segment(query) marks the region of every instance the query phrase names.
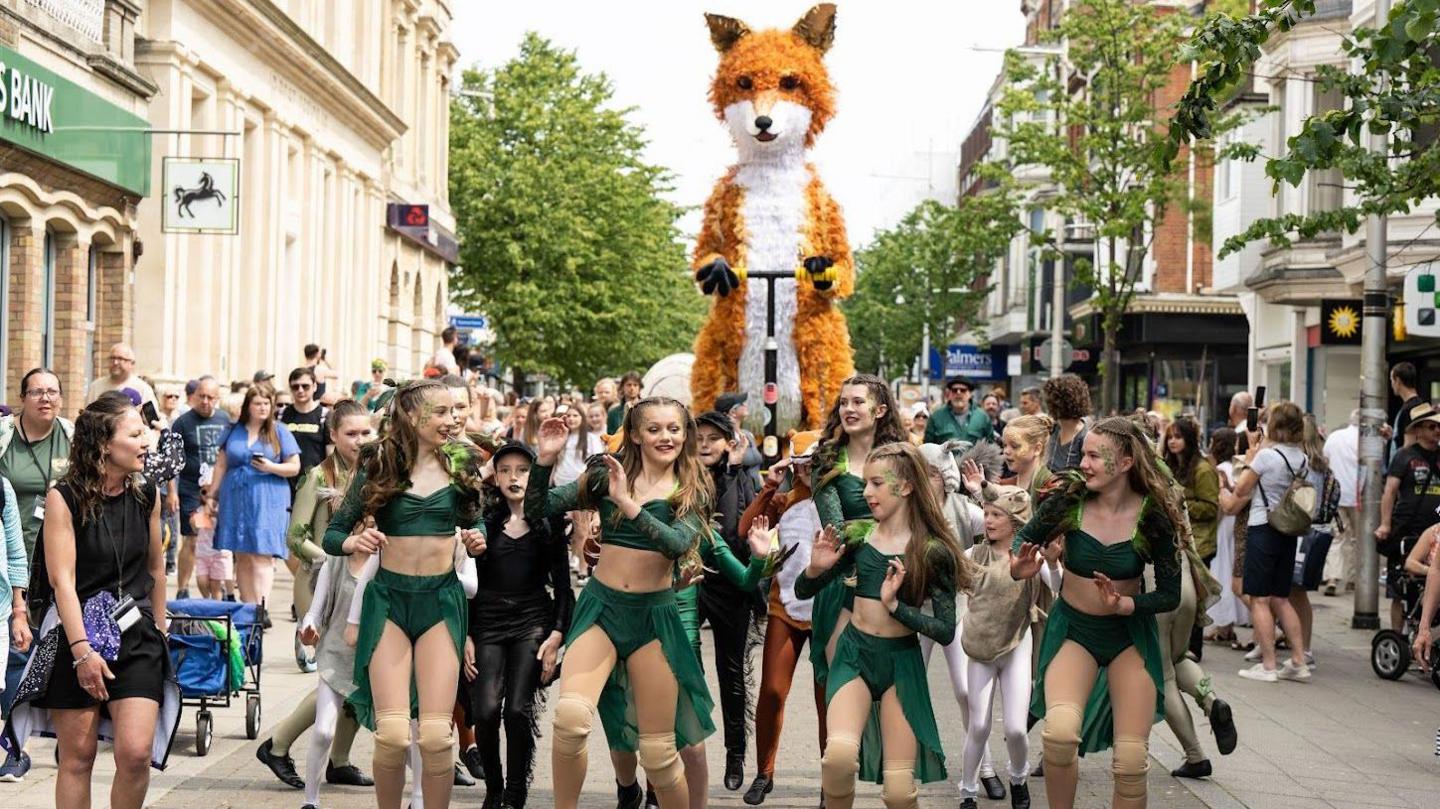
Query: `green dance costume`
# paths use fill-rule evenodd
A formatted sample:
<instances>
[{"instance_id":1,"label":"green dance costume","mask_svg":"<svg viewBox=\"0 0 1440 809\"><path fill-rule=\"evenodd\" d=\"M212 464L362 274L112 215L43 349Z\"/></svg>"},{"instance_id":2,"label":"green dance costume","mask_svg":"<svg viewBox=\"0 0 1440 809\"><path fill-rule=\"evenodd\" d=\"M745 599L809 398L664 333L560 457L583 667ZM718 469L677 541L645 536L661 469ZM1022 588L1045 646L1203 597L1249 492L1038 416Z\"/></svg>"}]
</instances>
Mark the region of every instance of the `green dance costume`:
<instances>
[{"instance_id":1,"label":"green dance costume","mask_svg":"<svg viewBox=\"0 0 1440 809\"><path fill-rule=\"evenodd\" d=\"M381 567L364 589L356 650L354 676L356 689L349 699L361 724L374 731L375 718L368 666L388 621L401 629L412 643L436 624L444 623L455 644L457 660L462 659L467 627L467 606L463 589L454 571L432 576L410 576L394 573ZM392 498L374 514L376 529L388 536L448 536L458 528L484 528L477 516L466 516L465 490L454 482L424 498L405 491ZM367 477L363 470L357 471L338 510L332 516L322 544L328 555L346 556L342 543L365 515L362 493Z\"/></svg>"},{"instance_id":2,"label":"green dance costume","mask_svg":"<svg viewBox=\"0 0 1440 809\"><path fill-rule=\"evenodd\" d=\"M837 644L826 682L827 704L844 685L857 678L865 683L876 706L884 692L894 687L905 717L916 738L918 749L915 765L915 777L924 784L945 779L944 757L929 694L929 688L917 633L898 637L879 637L865 633L851 624L844 629ZM869 521L855 525L866 537L817 579L801 574L794 587L798 598L810 597L853 575L855 597L878 600L890 561L903 558L903 554L884 555L867 542L876 525ZM953 570L949 564L933 564L927 583L934 615L925 615L918 606L900 601L892 614L897 621L914 632L928 636L943 646L953 641L956 625L956 594ZM861 740L861 779L881 783L881 742L877 710L873 707ZM931 553L930 558L937 561L942 555Z\"/></svg>"},{"instance_id":3,"label":"green dance costume","mask_svg":"<svg viewBox=\"0 0 1440 809\"><path fill-rule=\"evenodd\" d=\"M1134 645L1156 687L1155 722L1163 720L1164 703L1162 661L1155 615L1176 609L1180 599L1180 558L1175 531L1159 507L1146 498L1132 539L1108 546L1081 529L1085 494L1082 483L1072 483L1069 491L1057 492L1041 502L1030 522L1017 532L1011 550L1017 554L1022 543L1042 545L1062 533L1065 539L1064 565L1067 571L1089 579L1099 572L1116 581L1140 579L1147 562L1155 567L1156 590L1135 595L1133 614L1094 616L1069 607L1062 594L1050 612L1041 644L1030 713L1038 719L1045 717L1045 674L1049 665L1066 640L1072 640L1090 653L1101 669L1085 707L1079 750L1080 755L1107 750L1113 743L1113 713L1105 668L1126 649Z\"/></svg>"},{"instance_id":4,"label":"green dance costume","mask_svg":"<svg viewBox=\"0 0 1440 809\"><path fill-rule=\"evenodd\" d=\"M832 526L839 535L846 523L854 520L869 519L872 515L864 496L864 480L849 473L848 449L841 448L829 478L821 483L817 474L812 497L822 526ZM842 612L853 605L854 591L843 579L837 579L814 594L812 610L812 640L809 653L816 681L825 685L829 668L825 652Z\"/></svg>"},{"instance_id":5,"label":"green dance costume","mask_svg":"<svg viewBox=\"0 0 1440 809\"><path fill-rule=\"evenodd\" d=\"M566 643L572 643L592 626L599 626L613 644L621 663L650 642L658 640L679 686L675 719L676 745L681 748L700 742L715 730L709 715L713 706L699 661L687 633L674 589L643 593L614 590L592 576L578 597ZM635 519L626 518L615 504L606 497L608 482L600 469L592 468L584 478L590 480L590 501L599 503L603 543L654 552L675 560L688 551L699 533L708 529L697 514L678 520L668 499L645 502ZM635 751L639 741L635 711L626 666L616 664L596 706L613 750ZM526 492L526 520L534 522L580 508L579 481L550 489L551 467L533 464Z\"/></svg>"}]
</instances>

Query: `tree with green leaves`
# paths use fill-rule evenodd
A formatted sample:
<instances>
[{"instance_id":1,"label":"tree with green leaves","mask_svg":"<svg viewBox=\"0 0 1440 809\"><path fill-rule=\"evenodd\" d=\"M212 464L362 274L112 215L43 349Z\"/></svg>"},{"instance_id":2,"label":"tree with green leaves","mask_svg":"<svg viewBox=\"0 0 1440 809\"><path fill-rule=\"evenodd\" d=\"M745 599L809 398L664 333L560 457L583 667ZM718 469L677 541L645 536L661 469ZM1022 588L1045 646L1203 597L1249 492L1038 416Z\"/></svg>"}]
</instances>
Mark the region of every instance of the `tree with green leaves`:
<instances>
[{"instance_id":1,"label":"tree with green leaves","mask_svg":"<svg viewBox=\"0 0 1440 809\"><path fill-rule=\"evenodd\" d=\"M513 368L518 381L525 372L540 372L566 383L587 384L598 376L646 367L667 354L688 350L703 313L704 300L693 292L684 245L675 223L683 211L661 196L669 189L670 173L643 160L644 133L626 118L629 111L610 107L614 89L604 74L585 74L575 55L530 32L513 60L492 70L465 70L459 96L451 103L450 196L461 244L459 264L450 282L453 299L487 314L494 325L497 359Z\"/></svg>"},{"instance_id":2,"label":"tree with green leaves","mask_svg":"<svg viewBox=\"0 0 1440 809\"><path fill-rule=\"evenodd\" d=\"M1101 413L1119 407L1119 363L1118 336L1162 218L1179 202L1185 179L1171 169L1172 145L1162 124L1171 112L1158 101L1171 77L1188 17L1173 10L1131 0L1078 0L1070 5L1055 27L1041 33L1041 45L1064 45L1063 54L1011 51L1005 57L1004 88L997 104L995 140L1005 142L1005 162L995 176L1018 183L1037 170L1054 190L1040 202L1049 211L1063 215L1073 230L1094 234L1097 261L1076 260L1074 283L1093 289L1092 305L1099 320L1103 343L1101 359ZM1059 261L1067 234L1031 233L1032 242Z\"/></svg>"},{"instance_id":3,"label":"tree with green leaves","mask_svg":"<svg viewBox=\"0 0 1440 809\"><path fill-rule=\"evenodd\" d=\"M1354 72L1327 65L1318 69L1316 79L1328 88L1338 88L1346 101L1342 108L1311 115L1285 145L1283 153L1265 157L1266 171L1278 190L1280 182L1298 186L1307 171L1338 169L1348 193L1340 207L1331 210L1261 219L1224 243L1221 257L1263 237L1279 247L1327 232L1355 232L1369 215L1405 214L1421 201L1440 195L1440 152L1433 148L1440 118L1440 0L1396 0L1385 23L1377 27L1359 27L1343 40L1344 53L1360 68ZM1244 80L1261 54L1261 48L1274 32L1287 31L1317 10L1315 0L1261 0L1254 14L1238 18L1218 14L1194 33L1189 52L1200 64L1200 72L1183 97L1171 125L1172 142L1211 137L1229 125L1218 112L1219 98ZM1246 161L1262 157L1256 145L1240 143L1226 146L1225 156ZM1388 153L1372 151L1368 135L1388 135Z\"/></svg>"},{"instance_id":4,"label":"tree with green leaves","mask_svg":"<svg viewBox=\"0 0 1440 809\"><path fill-rule=\"evenodd\" d=\"M967 329L984 330L977 317L988 293L988 275L1021 226L1007 191L1001 189L991 193L963 198L956 207L928 200L911 210L896 226L877 232L870 243L856 254L857 293L843 304L850 328L857 369L876 372L889 379L891 372L902 372L921 351L927 328L935 345L944 346L952 336Z\"/></svg>"}]
</instances>

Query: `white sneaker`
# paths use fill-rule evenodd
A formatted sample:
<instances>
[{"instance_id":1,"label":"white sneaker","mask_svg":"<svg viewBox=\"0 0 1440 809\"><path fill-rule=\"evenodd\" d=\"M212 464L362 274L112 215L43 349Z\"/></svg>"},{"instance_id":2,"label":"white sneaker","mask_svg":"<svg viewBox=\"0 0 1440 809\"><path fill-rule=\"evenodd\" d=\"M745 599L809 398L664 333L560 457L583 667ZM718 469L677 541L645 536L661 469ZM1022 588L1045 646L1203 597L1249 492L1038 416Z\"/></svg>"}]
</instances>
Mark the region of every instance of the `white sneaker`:
<instances>
[{"instance_id":1,"label":"white sneaker","mask_svg":"<svg viewBox=\"0 0 1440 809\"><path fill-rule=\"evenodd\" d=\"M1286 660L1279 670L1277 676L1280 679L1302 682L1308 681L1312 676L1307 666L1295 666L1291 661Z\"/></svg>"},{"instance_id":2,"label":"white sneaker","mask_svg":"<svg viewBox=\"0 0 1440 809\"><path fill-rule=\"evenodd\" d=\"M1245 653L1244 658L1245 662L1256 662L1261 660L1262 656L1262 651L1260 647L1257 643L1253 649Z\"/></svg>"},{"instance_id":3,"label":"white sneaker","mask_svg":"<svg viewBox=\"0 0 1440 809\"><path fill-rule=\"evenodd\" d=\"M1248 668L1240 670L1238 673L1240 677L1257 681L1270 683L1274 683L1278 681L1279 677L1276 670L1272 669L1265 669L1262 663L1257 663Z\"/></svg>"}]
</instances>

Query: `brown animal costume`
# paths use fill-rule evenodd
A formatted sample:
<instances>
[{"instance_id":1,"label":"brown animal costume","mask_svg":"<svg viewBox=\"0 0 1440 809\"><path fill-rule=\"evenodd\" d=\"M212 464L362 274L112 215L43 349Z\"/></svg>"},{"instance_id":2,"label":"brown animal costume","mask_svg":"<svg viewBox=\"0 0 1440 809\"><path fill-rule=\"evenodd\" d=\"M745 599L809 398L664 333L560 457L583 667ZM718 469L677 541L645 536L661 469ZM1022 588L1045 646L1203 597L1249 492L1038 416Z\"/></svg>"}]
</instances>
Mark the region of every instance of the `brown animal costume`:
<instances>
[{"instance_id":1,"label":"brown animal costume","mask_svg":"<svg viewBox=\"0 0 1440 809\"><path fill-rule=\"evenodd\" d=\"M728 126L736 145L739 159L719 181L705 205L703 226L694 250L692 266L705 294L715 295L707 321L697 337L691 381L693 400L699 407L709 406L722 391L745 391L754 419L762 419L768 282L747 283L746 271L793 272L796 277L775 282L778 430L820 428L826 406L838 393L841 381L854 373L847 326L834 301L854 292L854 267L840 210L805 157L806 151L834 113L834 94L822 57L834 41L835 6L823 3L810 10L792 29L752 32L742 21L706 14L712 41L722 56L709 94L717 116Z\"/></svg>"}]
</instances>

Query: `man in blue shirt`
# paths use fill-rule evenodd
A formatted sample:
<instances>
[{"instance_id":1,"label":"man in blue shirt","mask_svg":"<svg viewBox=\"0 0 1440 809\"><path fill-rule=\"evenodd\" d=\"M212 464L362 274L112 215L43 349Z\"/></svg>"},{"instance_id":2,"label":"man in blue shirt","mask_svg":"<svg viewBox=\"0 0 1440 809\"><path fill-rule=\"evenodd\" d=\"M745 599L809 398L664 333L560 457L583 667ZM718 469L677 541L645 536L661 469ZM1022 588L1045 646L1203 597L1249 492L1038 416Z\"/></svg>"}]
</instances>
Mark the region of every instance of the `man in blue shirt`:
<instances>
[{"instance_id":1,"label":"man in blue shirt","mask_svg":"<svg viewBox=\"0 0 1440 809\"><path fill-rule=\"evenodd\" d=\"M178 417L171 428L183 438L185 464L177 479L182 543L177 562L177 598L188 598L188 584L194 571L196 530L191 523L192 514L204 507L200 483L214 463L225 432L231 426L228 414L218 408L220 393L217 381L211 375L200 378L189 404L191 409Z\"/></svg>"}]
</instances>

